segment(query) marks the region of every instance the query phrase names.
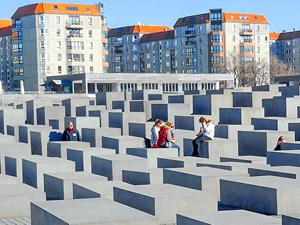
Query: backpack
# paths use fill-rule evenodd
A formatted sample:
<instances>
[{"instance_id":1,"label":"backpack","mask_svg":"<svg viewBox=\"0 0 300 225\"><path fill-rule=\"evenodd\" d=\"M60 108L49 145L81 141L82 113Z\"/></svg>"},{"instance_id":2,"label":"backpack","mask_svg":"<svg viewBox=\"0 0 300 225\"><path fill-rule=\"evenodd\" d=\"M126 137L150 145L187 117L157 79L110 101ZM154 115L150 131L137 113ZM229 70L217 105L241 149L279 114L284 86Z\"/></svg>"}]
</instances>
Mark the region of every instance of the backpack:
<instances>
[{"instance_id":1,"label":"backpack","mask_svg":"<svg viewBox=\"0 0 300 225\"><path fill-rule=\"evenodd\" d=\"M151 140L148 138L144 137L144 147L147 148L151 148Z\"/></svg>"},{"instance_id":2,"label":"backpack","mask_svg":"<svg viewBox=\"0 0 300 225\"><path fill-rule=\"evenodd\" d=\"M158 145L160 146L164 146L167 141L167 136L168 128L164 127L161 127L158 133Z\"/></svg>"}]
</instances>

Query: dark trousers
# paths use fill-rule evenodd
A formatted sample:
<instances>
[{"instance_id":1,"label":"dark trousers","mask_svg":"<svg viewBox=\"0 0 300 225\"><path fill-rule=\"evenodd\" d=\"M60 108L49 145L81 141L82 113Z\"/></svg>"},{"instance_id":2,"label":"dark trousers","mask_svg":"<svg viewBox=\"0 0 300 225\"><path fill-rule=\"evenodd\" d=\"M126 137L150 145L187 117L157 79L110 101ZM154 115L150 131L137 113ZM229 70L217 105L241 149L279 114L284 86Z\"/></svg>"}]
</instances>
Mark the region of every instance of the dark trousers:
<instances>
[{"instance_id":1,"label":"dark trousers","mask_svg":"<svg viewBox=\"0 0 300 225\"><path fill-rule=\"evenodd\" d=\"M200 137L195 138L192 142L193 146L193 149L192 156L199 157L198 146L197 142L195 141Z\"/></svg>"}]
</instances>

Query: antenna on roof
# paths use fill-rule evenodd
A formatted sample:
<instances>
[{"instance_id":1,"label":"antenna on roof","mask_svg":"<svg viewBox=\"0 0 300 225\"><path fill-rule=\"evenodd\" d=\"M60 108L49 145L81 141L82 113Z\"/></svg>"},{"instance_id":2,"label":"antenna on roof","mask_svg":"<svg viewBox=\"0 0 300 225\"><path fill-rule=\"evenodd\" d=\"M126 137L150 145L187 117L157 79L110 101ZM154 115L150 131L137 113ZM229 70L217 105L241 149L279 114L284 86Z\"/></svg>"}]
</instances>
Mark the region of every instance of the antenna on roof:
<instances>
[{"instance_id":1,"label":"antenna on roof","mask_svg":"<svg viewBox=\"0 0 300 225\"><path fill-rule=\"evenodd\" d=\"M285 33L286 31L287 30L283 30L282 33Z\"/></svg>"},{"instance_id":2,"label":"antenna on roof","mask_svg":"<svg viewBox=\"0 0 300 225\"><path fill-rule=\"evenodd\" d=\"M297 29L293 28L293 32L294 31Z\"/></svg>"}]
</instances>

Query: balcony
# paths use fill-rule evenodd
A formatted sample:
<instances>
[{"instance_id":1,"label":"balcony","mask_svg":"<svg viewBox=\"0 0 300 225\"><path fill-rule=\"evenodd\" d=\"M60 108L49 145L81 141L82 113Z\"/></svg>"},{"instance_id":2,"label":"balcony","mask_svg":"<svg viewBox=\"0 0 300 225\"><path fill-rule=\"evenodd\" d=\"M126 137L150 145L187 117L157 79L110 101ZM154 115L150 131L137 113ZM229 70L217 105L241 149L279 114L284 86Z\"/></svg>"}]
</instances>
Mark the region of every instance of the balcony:
<instances>
[{"instance_id":1,"label":"balcony","mask_svg":"<svg viewBox=\"0 0 300 225\"><path fill-rule=\"evenodd\" d=\"M247 46L252 45L252 39L241 39L240 42L241 47L242 46L247 45Z\"/></svg>"},{"instance_id":2,"label":"balcony","mask_svg":"<svg viewBox=\"0 0 300 225\"><path fill-rule=\"evenodd\" d=\"M253 34L253 30L251 29L240 29L239 35L240 34L241 35L248 36L252 36Z\"/></svg>"},{"instance_id":3,"label":"balcony","mask_svg":"<svg viewBox=\"0 0 300 225\"><path fill-rule=\"evenodd\" d=\"M84 28L83 23L82 21L69 21L67 22L66 23L66 29L82 29Z\"/></svg>"},{"instance_id":4,"label":"balcony","mask_svg":"<svg viewBox=\"0 0 300 225\"><path fill-rule=\"evenodd\" d=\"M187 30L186 32L185 30L185 35L188 36L195 36L196 34L196 30Z\"/></svg>"},{"instance_id":5,"label":"balcony","mask_svg":"<svg viewBox=\"0 0 300 225\"><path fill-rule=\"evenodd\" d=\"M83 34L79 33L73 33L75 34L71 34L67 35L67 38L82 38L83 36Z\"/></svg>"},{"instance_id":6,"label":"balcony","mask_svg":"<svg viewBox=\"0 0 300 225\"><path fill-rule=\"evenodd\" d=\"M114 53L116 54L120 54L124 53L124 50L115 50Z\"/></svg>"},{"instance_id":7,"label":"balcony","mask_svg":"<svg viewBox=\"0 0 300 225\"><path fill-rule=\"evenodd\" d=\"M115 47L117 45L123 45L123 40L116 40L114 43Z\"/></svg>"},{"instance_id":8,"label":"balcony","mask_svg":"<svg viewBox=\"0 0 300 225\"><path fill-rule=\"evenodd\" d=\"M186 45L196 45L196 41L186 41Z\"/></svg>"}]
</instances>

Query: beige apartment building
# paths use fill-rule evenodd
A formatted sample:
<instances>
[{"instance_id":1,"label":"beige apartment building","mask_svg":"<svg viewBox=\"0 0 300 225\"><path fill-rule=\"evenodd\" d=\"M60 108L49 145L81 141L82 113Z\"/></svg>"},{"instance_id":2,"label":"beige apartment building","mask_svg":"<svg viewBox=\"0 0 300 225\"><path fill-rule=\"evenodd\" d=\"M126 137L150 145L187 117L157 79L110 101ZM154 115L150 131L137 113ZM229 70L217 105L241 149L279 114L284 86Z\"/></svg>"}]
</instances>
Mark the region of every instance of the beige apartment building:
<instances>
[{"instance_id":1,"label":"beige apartment building","mask_svg":"<svg viewBox=\"0 0 300 225\"><path fill-rule=\"evenodd\" d=\"M18 8L12 17L12 30L10 35L12 42L6 46L1 46L2 51L11 45L12 51L7 61L11 61L10 76L10 80L11 90L20 90L23 85L26 91L37 91L42 90L47 77L61 75L70 75L84 73L92 73L99 74L103 72L108 66L106 59L107 53L107 40L105 36L107 29L104 16L101 12L103 9L103 4L93 5L45 3L38 3Z\"/></svg>"}]
</instances>

